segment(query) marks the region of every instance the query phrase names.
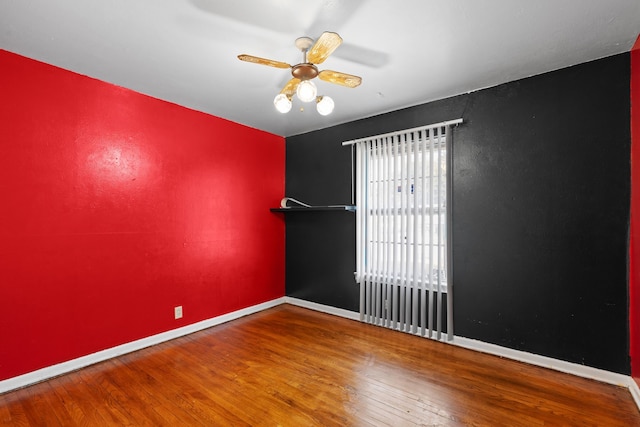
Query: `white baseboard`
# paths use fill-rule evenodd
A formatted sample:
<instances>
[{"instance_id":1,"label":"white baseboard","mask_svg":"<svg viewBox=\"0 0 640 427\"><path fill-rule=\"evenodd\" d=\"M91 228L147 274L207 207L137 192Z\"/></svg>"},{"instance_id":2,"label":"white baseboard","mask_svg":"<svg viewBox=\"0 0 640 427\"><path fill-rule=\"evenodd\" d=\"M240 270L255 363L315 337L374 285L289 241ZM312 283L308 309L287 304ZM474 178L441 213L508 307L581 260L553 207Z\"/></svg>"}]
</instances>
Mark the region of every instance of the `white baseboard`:
<instances>
[{"instance_id":1,"label":"white baseboard","mask_svg":"<svg viewBox=\"0 0 640 427\"><path fill-rule=\"evenodd\" d=\"M454 336L452 344L457 346L522 362L532 365L538 366L606 383L629 388L629 376L561 360L549 357L512 349L493 344L458 336Z\"/></svg>"},{"instance_id":2,"label":"white baseboard","mask_svg":"<svg viewBox=\"0 0 640 427\"><path fill-rule=\"evenodd\" d=\"M359 313L326 305L321 304L308 301L296 298L290 297L285 297L285 303L329 314L335 315L340 317L347 318L353 320L359 320Z\"/></svg>"},{"instance_id":3,"label":"white baseboard","mask_svg":"<svg viewBox=\"0 0 640 427\"><path fill-rule=\"evenodd\" d=\"M209 319L145 338L74 359L69 361L47 367L15 377L0 381L0 394L53 378L108 359L116 357L183 336L249 315L284 303L287 299L284 297L259 304Z\"/></svg>"},{"instance_id":4,"label":"white baseboard","mask_svg":"<svg viewBox=\"0 0 640 427\"><path fill-rule=\"evenodd\" d=\"M490 354L554 370L622 387L628 388L636 404L640 410L640 386L629 376L561 360L522 351L512 349L493 344L454 335L454 340L450 344L476 351ZM359 321L359 313L294 298L286 297L284 302L294 305Z\"/></svg>"}]
</instances>

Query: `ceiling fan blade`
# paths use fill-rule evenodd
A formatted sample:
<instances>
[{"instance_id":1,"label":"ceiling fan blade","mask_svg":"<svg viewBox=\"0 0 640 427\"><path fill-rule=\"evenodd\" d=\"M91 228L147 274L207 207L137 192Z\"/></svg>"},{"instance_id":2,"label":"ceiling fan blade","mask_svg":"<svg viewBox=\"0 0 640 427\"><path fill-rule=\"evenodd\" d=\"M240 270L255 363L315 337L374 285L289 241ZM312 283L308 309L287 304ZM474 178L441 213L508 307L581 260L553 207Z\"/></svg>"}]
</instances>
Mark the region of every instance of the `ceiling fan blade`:
<instances>
[{"instance_id":1,"label":"ceiling fan blade","mask_svg":"<svg viewBox=\"0 0 640 427\"><path fill-rule=\"evenodd\" d=\"M293 96L293 94L295 94L297 87L301 80L297 78L291 78L286 84L280 93L289 96Z\"/></svg>"},{"instance_id":2,"label":"ceiling fan blade","mask_svg":"<svg viewBox=\"0 0 640 427\"><path fill-rule=\"evenodd\" d=\"M342 38L337 33L331 32L324 32L310 49L307 53L307 61L313 64L319 64L325 61L342 42Z\"/></svg>"},{"instance_id":3,"label":"ceiling fan blade","mask_svg":"<svg viewBox=\"0 0 640 427\"><path fill-rule=\"evenodd\" d=\"M349 87L354 88L360 85L362 81L361 77L356 76L334 71L328 70L322 70L318 75L319 78L324 81Z\"/></svg>"},{"instance_id":4,"label":"ceiling fan blade","mask_svg":"<svg viewBox=\"0 0 640 427\"><path fill-rule=\"evenodd\" d=\"M292 67L288 63L266 59L250 55L242 54L243 55L238 55L238 59L242 61L254 63L262 65L265 65L277 68L286 69Z\"/></svg>"}]
</instances>

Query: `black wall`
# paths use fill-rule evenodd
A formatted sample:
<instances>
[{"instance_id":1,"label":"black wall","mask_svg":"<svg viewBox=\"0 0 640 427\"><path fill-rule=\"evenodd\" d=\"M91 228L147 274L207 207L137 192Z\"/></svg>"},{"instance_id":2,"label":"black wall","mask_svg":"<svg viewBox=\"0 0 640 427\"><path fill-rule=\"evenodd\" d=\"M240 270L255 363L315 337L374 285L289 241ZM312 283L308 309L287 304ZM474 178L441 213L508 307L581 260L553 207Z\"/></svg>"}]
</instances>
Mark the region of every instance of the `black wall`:
<instances>
[{"instance_id":1,"label":"black wall","mask_svg":"<svg viewBox=\"0 0 640 427\"><path fill-rule=\"evenodd\" d=\"M351 191L351 149L340 146L342 141L463 117L465 123L454 130L453 148L453 266L455 335L629 375L628 341L627 238L630 198L630 54L623 54L518 81L306 134L287 138L286 195L315 204L349 203ZM289 296L355 311L358 307L358 289L353 278L355 251L355 216L347 212L287 213L286 287Z\"/></svg>"}]
</instances>

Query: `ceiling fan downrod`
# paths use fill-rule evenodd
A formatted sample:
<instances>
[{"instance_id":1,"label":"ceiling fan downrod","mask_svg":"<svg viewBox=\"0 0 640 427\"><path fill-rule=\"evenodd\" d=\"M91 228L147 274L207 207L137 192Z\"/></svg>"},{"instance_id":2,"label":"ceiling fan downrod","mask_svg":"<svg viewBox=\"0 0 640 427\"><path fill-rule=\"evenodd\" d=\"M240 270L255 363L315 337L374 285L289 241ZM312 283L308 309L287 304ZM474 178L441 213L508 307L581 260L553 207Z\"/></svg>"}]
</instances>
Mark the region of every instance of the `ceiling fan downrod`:
<instances>
[{"instance_id":1,"label":"ceiling fan downrod","mask_svg":"<svg viewBox=\"0 0 640 427\"><path fill-rule=\"evenodd\" d=\"M295 46L301 51L303 56L302 63L296 65L292 67L291 72L293 77L297 78L301 80L310 80L318 76L319 72L315 65L307 61L307 53L309 49L313 44L313 39L306 37L301 37L295 40Z\"/></svg>"}]
</instances>

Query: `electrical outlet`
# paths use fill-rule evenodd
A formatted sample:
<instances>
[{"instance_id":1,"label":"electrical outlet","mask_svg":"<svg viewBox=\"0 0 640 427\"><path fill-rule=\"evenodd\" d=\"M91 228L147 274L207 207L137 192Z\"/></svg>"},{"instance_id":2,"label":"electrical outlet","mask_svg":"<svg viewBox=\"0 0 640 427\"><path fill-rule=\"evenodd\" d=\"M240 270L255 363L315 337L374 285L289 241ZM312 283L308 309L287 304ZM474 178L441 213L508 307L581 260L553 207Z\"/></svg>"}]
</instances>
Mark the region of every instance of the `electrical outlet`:
<instances>
[{"instance_id":1,"label":"electrical outlet","mask_svg":"<svg viewBox=\"0 0 640 427\"><path fill-rule=\"evenodd\" d=\"M174 317L175 319L179 319L183 317L183 311L182 306L178 306L174 307Z\"/></svg>"}]
</instances>

